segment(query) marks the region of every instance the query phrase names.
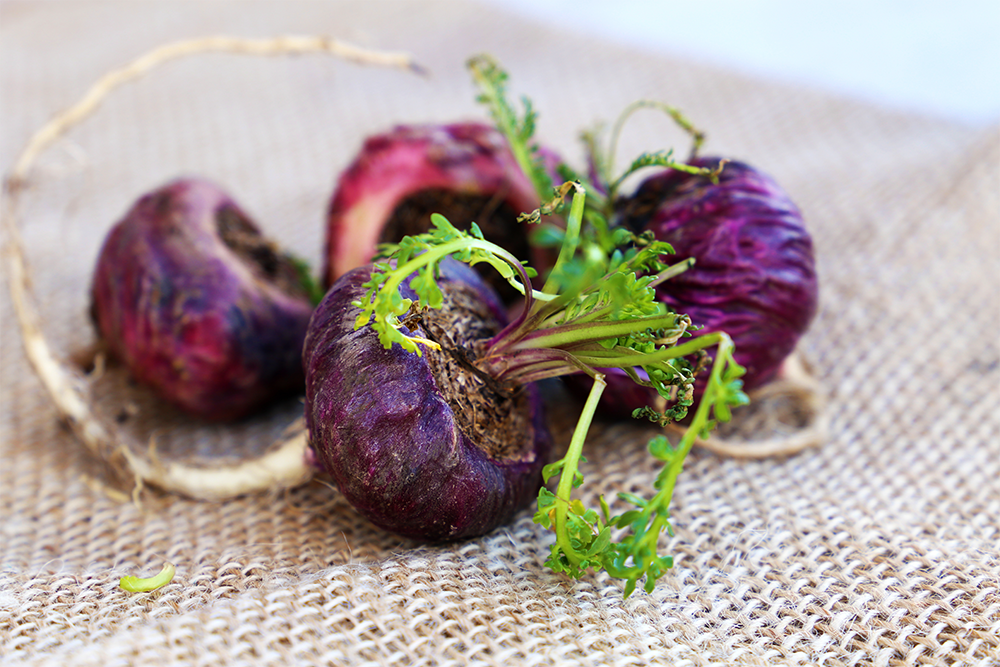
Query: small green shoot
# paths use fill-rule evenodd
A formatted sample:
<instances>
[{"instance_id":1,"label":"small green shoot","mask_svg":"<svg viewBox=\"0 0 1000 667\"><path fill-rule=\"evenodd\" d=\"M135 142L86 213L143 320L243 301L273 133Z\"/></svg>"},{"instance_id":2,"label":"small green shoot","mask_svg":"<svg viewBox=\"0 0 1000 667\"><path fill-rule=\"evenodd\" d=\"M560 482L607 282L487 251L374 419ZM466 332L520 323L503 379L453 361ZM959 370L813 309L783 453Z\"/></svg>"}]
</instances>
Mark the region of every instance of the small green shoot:
<instances>
[{"instance_id":1,"label":"small green shoot","mask_svg":"<svg viewBox=\"0 0 1000 667\"><path fill-rule=\"evenodd\" d=\"M578 182L587 192L587 202L583 217L586 224L581 233L589 236L607 254L624 245L614 234L626 231L612 228L614 203L625 180L638 171L650 167L669 168L704 176L716 182L725 163L713 168L696 167L675 158L672 148L643 153L637 157L620 173L616 173L614 164L620 136L627 121L640 109L653 109L666 115L693 140L688 159L695 158L705 139L705 134L677 109L657 101L641 100L626 107L613 126L607 147L602 147L602 128L581 133L590 169L588 174L578 173L565 164L557 165L556 171L562 180ZM485 105L497 128L504 134L521 169L531 177L541 201L546 202L553 196L553 179L540 157L539 148L533 137L538 115L529 99L521 97L524 113L520 116L507 98L507 73L489 55L479 55L468 60L468 66L480 91L477 100ZM532 243L559 246L563 229L552 225L545 225L533 235ZM552 212L541 209L542 216Z\"/></svg>"},{"instance_id":2,"label":"small green shoot","mask_svg":"<svg viewBox=\"0 0 1000 667\"><path fill-rule=\"evenodd\" d=\"M307 261L298 257L291 255L286 255L292 264L299 282L310 301L313 306L317 306L326 294L320 283L314 276L310 266Z\"/></svg>"},{"instance_id":3,"label":"small green shoot","mask_svg":"<svg viewBox=\"0 0 1000 667\"><path fill-rule=\"evenodd\" d=\"M543 200L547 198L552 189L552 180L538 158L538 146L530 142L534 133L537 117L530 100L525 97L521 98L525 108L524 116L519 116L513 106L507 101L506 86L508 75L489 56L481 55L470 59L467 64L472 75L481 91L476 100L487 106L497 127L505 136L518 138L510 144L515 157L522 170L532 181L537 191L544 193Z\"/></svg>"},{"instance_id":4,"label":"small green shoot","mask_svg":"<svg viewBox=\"0 0 1000 667\"><path fill-rule=\"evenodd\" d=\"M434 214L430 217L434 228L428 233L403 238L399 244L382 246L382 254L387 254L394 260L377 262L370 278L364 285L367 291L364 297L352 304L361 309L356 321L356 329L371 323L387 350L394 344L398 344L408 351L420 354L420 346L437 347L432 341L402 333L400 318L408 312L414 303L400 293L399 288L410 275L417 274L410 284L424 307L441 308L443 295L436 281L439 263L448 255L472 265L484 262L490 264L517 290L531 297L530 280L536 273L521 263L505 249L484 239L477 225L473 224L469 232L460 231L441 215Z\"/></svg>"},{"instance_id":5,"label":"small green shoot","mask_svg":"<svg viewBox=\"0 0 1000 667\"><path fill-rule=\"evenodd\" d=\"M168 561L157 575L147 578L141 578L133 576L127 576L120 578L119 587L128 592L148 592L156 590L165 586L171 582L175 574L175 566Z\"/></svg>"}]
</instances>

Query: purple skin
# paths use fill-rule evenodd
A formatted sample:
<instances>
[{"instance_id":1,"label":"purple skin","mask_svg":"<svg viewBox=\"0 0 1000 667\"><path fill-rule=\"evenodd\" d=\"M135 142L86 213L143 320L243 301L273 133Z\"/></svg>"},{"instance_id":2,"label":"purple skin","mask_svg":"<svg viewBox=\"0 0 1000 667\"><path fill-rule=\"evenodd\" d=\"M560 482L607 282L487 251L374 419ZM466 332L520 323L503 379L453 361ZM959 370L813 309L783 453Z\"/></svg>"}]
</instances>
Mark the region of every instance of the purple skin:
<instances>
[{"instance_id":1,"label":"purple skin","mask_svg":"<svg viewBox=\"0 0 1000 667\"><path fill-rule=\"evenodd\" d=\"M461 430L430 369L426 357L404 351L398 346L386 350L371 327L353 329L359 309L350 303L363 297L372 266L355 268L337 280L315 312L305 343L306 385L306 425L320 468L329 473L352 506L376 525L406 537L432 541L452 540L481 535L509 521L540 490L542 468L548 459L551 445L536 386L528 385L531 428L524 434L520 456L500 460L487 454ZM475 272L465 265L450 260L442 263L440 284L445 291L450 283L466 283L482 296L499 322L507 322L501 301ZM407 285L404 295L415 300Z\"/></svg>"},{"instance_id":2,"label":"purple skin","mask_svg":"<svg viewBox=\"0 0 1000 667\"><path fill-rule=\"evenodd\" d=\"M296 282L288 266L234 201L212 183L196 179L179 179L141 198L110 232L100 252L92 286L92 318L110 353L124 362L137 380L190 415L213 421L228 421L248 416L276 398L303 389L301 348L313 308L304 290L279 287L275 278ZM253 260L244 259L220 238L220 224L253 241Z\"/></svg>"},{"instance_id":3,"label":"purple skin","mask_svg":"<svg viewBox=\"0 0 1000 667\"><path fill-rule=\"evenodd\" d=\"M731 161L724 166L716 185L707 178L669 169L646 179L632 196L619 203L620 222L636 232L652 231L658 240L669 242L676 251L669 262L695 257L695 266L657 287L659 299L703 327L696 335L725 330L735 342L735 361L747 368L743 387L749 391L775 379L782 364L810 324L817 309L818 289L812 241L797 207L773 179L743 162ZM613 385L604 395L612 397L605 407L620 414L648 404L656 397L644 388L625 379L611 378ZM701 157L690 162L695 166L714 168L721 158Z\"/></svg>"}]
</instances>

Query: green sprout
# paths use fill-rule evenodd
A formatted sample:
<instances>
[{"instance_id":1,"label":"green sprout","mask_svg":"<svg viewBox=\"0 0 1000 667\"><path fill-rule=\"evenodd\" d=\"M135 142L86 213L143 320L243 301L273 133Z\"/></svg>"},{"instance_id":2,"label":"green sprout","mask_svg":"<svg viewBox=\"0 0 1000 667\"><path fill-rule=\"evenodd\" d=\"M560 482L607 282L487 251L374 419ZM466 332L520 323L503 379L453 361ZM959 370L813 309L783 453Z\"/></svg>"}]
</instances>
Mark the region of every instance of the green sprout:
<instances>
[{"instance_id":1,"label":"green sprout","mask_svg":"<svg viewBox=\"0 0 1000 667\"><path fill-rule=\"evenodd\" d=\"M397 344L414 354L437 344L404 332L401 318L414 309L443 307L443 295L437 283L440 264L447 256L472 265L487 263L525 297L521 313L493 338L478 342L473 364L499 386L513 390L523 384L575 373L591 376L593 385L563 458L544 467L545 483L556 480L556 490L540 489L534 521L556 533L546 565L575 578L599 569L625 581L626 598L642 579L647 592L672 565L672 557L660 555L658 543L663 531L672 534L669 507L683 462L696 440L730 417L732 408L748 402L740 377L745 371L734 361L732 339L723 332L693 337L690 319L658 302L654 287L689 268L694 261L665 262L674 249L650 236L611 226L610 201L623 179L646 165L672 166L716 178L718 170L698 169L672 160L670 151L639 156L619 177L609 177L610 157L602 157L596 186L563 167L559 173L575 177L554 189L532 142L536 113L526 99L523 117L506 100L506 75L491 59L480 55L468 64L496 123L507 139L524 172L530 175L544 204L536 211L521 215L522 222L534 224L563 210L569 197L569 211L560 225L540 224L533 240L558 249L558 256L541 289L531 287L536 273L502 247L485 239L475 223L464 233L441 215L432 215L432 230L383 246L363 296L353 304L360 310L355 327L372 326L387 349ZM621 369L634 383L653 388L665 403L661 411L646 407L633 414L663 425L689 417L696 375L702 370L708 348L715 348L707 384L687 429L676 446L660 435L649 441L649 453L664 465L655 480L652 499L620 493L618 499L630 507L615 515L602 495L599 509L588 508L571 494L585 481L579 469L588 432L602 394L608 369ZM407 281L417 300L404 297L399 288ZM678 112L671 117L690 128ZM691 128L697 146L702 135Z\"/></svg>"},{"instance_id":2,"label":"green sprout","mask_svg":"<svg viewBox=\"0 0 1000 667\"><path fill-rule=\"evenodd\" d=\"M119 587L128 592L148 592L156 590L165 586L171 582L175 574L175 566L167 561L158 574L152 577L146 578L141 578L133 576L127 576L120 578Z\"/></svg>"}]
</instances>

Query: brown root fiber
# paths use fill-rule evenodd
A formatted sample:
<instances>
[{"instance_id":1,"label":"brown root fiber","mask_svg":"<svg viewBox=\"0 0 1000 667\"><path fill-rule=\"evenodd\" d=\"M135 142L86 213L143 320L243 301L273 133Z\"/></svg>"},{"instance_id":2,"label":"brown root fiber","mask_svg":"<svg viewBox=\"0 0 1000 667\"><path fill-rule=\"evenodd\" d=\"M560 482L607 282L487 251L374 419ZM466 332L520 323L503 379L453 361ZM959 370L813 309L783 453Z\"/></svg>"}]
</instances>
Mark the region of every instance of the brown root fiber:
<instances>
[{"instance_id":1,"label":"brown root fiber","mask_svg":"<svg viewBox=\"0 0 1000 667\"><path fill-rule=\"evenodd\" d=\"M492 337L500 330L500 324L473 288L451 283L445 291L445 304L440 310L425 310L418 314L420 334L442 345L442 350L424 350L428 363L440 391L453 411L458 427L478 447L495 460L519 459L527 453L524 449L532 444L522 436L532 429L527 393L520 391L508 391L494 383L474 367L468 351L471 342Z\"/></svg>"}]
</instances>

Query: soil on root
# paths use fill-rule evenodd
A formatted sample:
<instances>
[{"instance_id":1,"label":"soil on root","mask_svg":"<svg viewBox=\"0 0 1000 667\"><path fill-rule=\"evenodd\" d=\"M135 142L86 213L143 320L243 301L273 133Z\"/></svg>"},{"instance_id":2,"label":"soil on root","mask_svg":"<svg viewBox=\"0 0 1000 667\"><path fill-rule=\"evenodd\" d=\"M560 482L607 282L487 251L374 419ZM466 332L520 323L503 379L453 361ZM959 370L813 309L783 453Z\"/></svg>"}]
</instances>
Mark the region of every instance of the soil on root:
<instances>
[{"instance_id":1,"label":"soil on root","mask_svg":"<svg viewBox=\"0 0 1000 667\"><path fill-rule=\"evenodd\" d=\"M256 276L261 280L272 284L286 294L296 297L308 297L308 292L303 283L299 268L289 256L281 252L275 243L263 236L259 229L232 206L224 206L216 212L216 225L218 233L224 244L253 269Z\"/></svg>"},{"instance_id":2,"label":"soil on root","mask_svg":"<svg viewBox=\"0 0 1000 667\"><path fill-rule=\"evenodd\" d=\"M472 341L490 338L500 330L500 324L472 288L458 282L441 286L446 299L441 310L426 310L409 316L403 321L407 326L442 346L440 352L425 348L423 352L440 391L452 410L459 428L475 445L495 460L522 460L534 453L534 431L531 416L531 407L528 394L520 389L510 392L498 386L486 375L474 367L470 350Z\"/></svg>"}]
</instances>

